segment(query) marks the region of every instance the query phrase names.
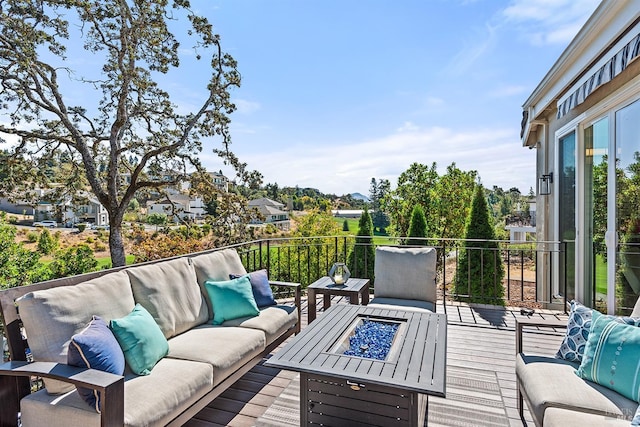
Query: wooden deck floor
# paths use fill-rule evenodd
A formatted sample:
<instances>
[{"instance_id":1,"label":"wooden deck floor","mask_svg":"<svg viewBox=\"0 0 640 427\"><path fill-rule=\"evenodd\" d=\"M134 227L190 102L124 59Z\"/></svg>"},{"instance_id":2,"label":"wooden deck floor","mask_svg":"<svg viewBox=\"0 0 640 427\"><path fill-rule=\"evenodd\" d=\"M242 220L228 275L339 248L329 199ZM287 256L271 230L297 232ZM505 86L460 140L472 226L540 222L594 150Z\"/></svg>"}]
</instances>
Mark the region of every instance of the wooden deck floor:
<instances>
[{"instance_id":1,"label":"wooden deck floor","mask_svg":"<svg viewBox=\"0 0 640 427\"><path fill-rule=\"evenodd\" d=\"M511 426L523 426L516 409L515 362L515 318L522 316L519 309L511 309L486 306L480 307L470 307L466 305L444 305L440 303L437 311L446 313L448 318L448 334L447 365L454 367L467 367L495 371L500 387L506 415ZM257 419L261 416L296 375L298 373L266 367L260 363L185 425L192 427L206 427L229 426L245 427L254 426ZM524 339L524 348L525 352L551 355L555 353L562 338L563 330L551 333L532 330L527 332ZM537 310L533 316L541 318L554 317L567 319L562 313L543 310ZM307 322L307 307L304 299L302 326L305 327ZM342 298L334 298L333 303L343 303ZM527 413L528 425L533 425ZM319 303L318 310L320 316L322 308Z\"/></svg>"}]
</instances>

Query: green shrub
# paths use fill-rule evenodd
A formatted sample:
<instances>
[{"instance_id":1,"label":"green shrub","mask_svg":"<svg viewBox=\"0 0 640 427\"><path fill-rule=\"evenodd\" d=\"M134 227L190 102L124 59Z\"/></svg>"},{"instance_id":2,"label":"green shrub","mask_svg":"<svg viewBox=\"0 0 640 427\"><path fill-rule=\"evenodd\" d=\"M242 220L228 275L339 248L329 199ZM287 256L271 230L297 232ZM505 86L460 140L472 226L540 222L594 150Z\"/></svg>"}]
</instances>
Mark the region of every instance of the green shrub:
<instances>
[{"instance_id":1,"label":"green shrub","mask_svg":"<svg viewBox=\"0 0 640 427\"><path fill-rule=\"evenodd\" d=\"M58 240L52 236L48 229L44 229L40 234L38 241L38 251L44 255L48 255L52 253L57 248L58 244Z\"/></svg>"},{"instance_id":2,"label":"green shrub","mask_svg":"<svg viewBox=\"0 0 640 427\"><path fill-rule=\"evenodd\" d=\"M28 241L28 242L33 243L37 242L39 237L39 233L33 231L29 231L26 236Z\"/></svg>"},{"instance_id":3,"label":"green shrub","mask_svg":"<svg viewBox=\"0 0 640 427\"><path fill-rule=\"evenodd\" d=\"M495 239L494 229L491 223L488 207L482 186L477 186L470 213L467 219L465 234L466 247L461 250L458 259L457 269L454 280L454 296L459 300L470 302L504 305L504 286L502 282L505 274L498 243Z\"/></svg>"}]
</instances>

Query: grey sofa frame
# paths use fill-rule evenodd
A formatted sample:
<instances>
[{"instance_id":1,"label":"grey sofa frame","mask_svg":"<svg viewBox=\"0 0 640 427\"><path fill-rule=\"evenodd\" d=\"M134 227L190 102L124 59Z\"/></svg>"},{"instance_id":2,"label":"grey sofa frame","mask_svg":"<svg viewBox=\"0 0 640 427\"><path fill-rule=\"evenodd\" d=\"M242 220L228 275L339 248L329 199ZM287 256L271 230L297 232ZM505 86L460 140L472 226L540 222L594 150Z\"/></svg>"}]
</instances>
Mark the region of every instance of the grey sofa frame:
<instances>
[{"instance_id":1,"label":"grey sofa frame","mask_svg":"<svg viewBox=\"0 0 640 427\"><path fill-rule=\"evenodd\" d=\"M67 365L48 362L28 362L26 352L28 344L21 334L21 323L15 300L30 292L64 286L70 286L108 274L122 270L129 267L120 267L85 274L42 282L34 284L0 291L0 314L8 344L11 361L0 365L0 427L16 427L18 423L18 416L20 409L20 400L31 392L30 377L50 378L65 381L75 385L96 389L102 393L101 427L122 426L124 414L124 377L96 370L71 367ZM298 321L295 327L285 332L262 352L246 363L191 406L172 420L169 426L180 426L190 419L250 370L290 336L300 331L301 307L301 285L297 283L270 281L271 285L278 288L285 288L293 292L298 316ZM147 265L169 260L163 259L147 263ZM213 250L187 256L199 255L217 251Z\"/></svg>"}]
</instances>

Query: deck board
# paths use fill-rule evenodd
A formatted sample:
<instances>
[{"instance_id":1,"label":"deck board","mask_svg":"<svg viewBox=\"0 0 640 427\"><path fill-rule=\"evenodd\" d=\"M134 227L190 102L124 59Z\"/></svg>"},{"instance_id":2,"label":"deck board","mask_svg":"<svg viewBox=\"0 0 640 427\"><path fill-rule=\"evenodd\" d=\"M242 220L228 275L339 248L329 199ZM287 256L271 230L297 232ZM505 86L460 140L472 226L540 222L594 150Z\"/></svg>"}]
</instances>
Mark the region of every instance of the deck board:
<instances>
[{"instance_id":1,"label":"deck board","mask_svg":"<svg viewBox=\"0 0 640 427\"><path fill-rule=\"evenodd\" d=\"M515 320L522 316L519 309L514 309L486 306L472 307L462 304L446 305L439 304L436 311L447 314L448 323L447 350L447 365L454 367L468 367L494 371L498 379L505 411L509 420L510 426L522 426L516 407L515 352ZM245 427L255 425L256 420L261 416L287 386L297 373L264 366L260 363L235 383L185 425L189 427L211 427L226 426ZM541 331L532 329L525 332L524 352L553 355L559 346L563 333L562 329L555 331ZM566 320L566 315L546 310L537 310L533 317L540 318L554 317ZM307 304L305 298L302 305L302 327L307 326ZM345 298L333 298L332 303L345 303ZM317 307L318 316L322 315L322 302ZM531 419L525 410L525 417L531 426Z\"/></svg>"}]
</instances>

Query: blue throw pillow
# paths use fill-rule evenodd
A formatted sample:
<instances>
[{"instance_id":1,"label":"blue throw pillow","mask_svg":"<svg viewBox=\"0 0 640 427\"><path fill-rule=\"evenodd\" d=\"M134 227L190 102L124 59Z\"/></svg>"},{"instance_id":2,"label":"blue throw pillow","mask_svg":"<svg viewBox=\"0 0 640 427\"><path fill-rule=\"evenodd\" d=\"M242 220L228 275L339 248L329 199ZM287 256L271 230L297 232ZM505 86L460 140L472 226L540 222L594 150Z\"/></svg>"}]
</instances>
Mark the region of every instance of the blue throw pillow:
<instances>
[{"instance_id":1,"label":"blue throw pillow","mask_svg":"<svg viewBox=\"0 0 640 427\"><path fill-rule=\"evenodd\" d=\"M125 359L131 370L138 375L149 375L151 370L156 364L161 359L168 354L169 348L167 340L151 314L140 304L136 304L134 310L128 315L122 318L111 320L110 324L110 328L115 336L124 354Z\"/></svg>"},{"instance_id":2,"label":"blue throw pillow","mask_svg":"<svg viewBox=\"0 0 640 427\"><path fill-rule=\"evenodd\" d=\"M638 402L640 395L640 328L623 323L616 322L612 317L602 315L594 310L590 331L581 365L575 372L581 378L592 381L617 392L628 398Z\"/></svg>"},{"instance_id":3,"label":"blue throw pillow","mask_svg":"<svg viewBox=\"0 0 640 427\"><path fill-rule=\"evenodd\" d=\"M271 287L269 283L268 275L266 269L261 269L248 274L252 289L252 292L256 302L257 307L259 308L276 305L278 303L275 301ZM234 279L244 276L242 275L230 274L230 279Z\"/></svg>"},{"instance_id":4,"label":"blue throw pillow","mask_svg":"<svg viewBox=\"0 0 640 427\"><path fill-rule=\"evenodd\" d=\"M593 310L574 300L572 301L565 336L557 353L556 358L564 359L569 361L581 363L592 324L592 314ZM636 326L640 326L640 318L613 316L605 316L617 322Z\"/></svg>"},{"instance_id":5,"label":"blue throw pillow","mask_svg":"<svg viewBox=\"0 0 640 427\"><path fill-rule=\"evenodd\" d=\"M244 317L250 317L258 315L260 313L253 295L251 284L248 275L227 281L206 281L205 286L213 308L214 315L212 324L217 325L221 324L228 320Z\"/></svg>"},{"instance_id":6,"label":"blue throw pillow","mask_svg":"<svg viewBox=\"0 0 640 427\"><path fill-rule=\"evenodd\" d=\"M119 375L124 375L125 361L124 355L115 337L104 320L97 316L93 316L91 321L83 330L72 337L68 348L67 361L68 365L99 370ZM81 387L77 387L77 391L84 400L100 414L101 409L100 394L97 390Z\"/></svg>"}]
</instances>

